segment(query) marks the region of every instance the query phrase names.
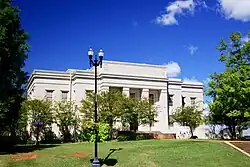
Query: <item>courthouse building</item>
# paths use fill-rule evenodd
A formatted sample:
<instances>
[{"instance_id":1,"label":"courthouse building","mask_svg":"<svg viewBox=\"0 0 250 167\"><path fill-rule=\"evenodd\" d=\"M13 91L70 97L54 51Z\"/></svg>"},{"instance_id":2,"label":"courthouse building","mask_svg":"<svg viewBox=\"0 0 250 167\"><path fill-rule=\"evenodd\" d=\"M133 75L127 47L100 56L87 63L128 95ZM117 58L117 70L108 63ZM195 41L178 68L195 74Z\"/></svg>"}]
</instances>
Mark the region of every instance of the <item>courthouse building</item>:
<instances>
[{"instance_id":1,"label":"courthouse building","mask_svg":"<svg viewBox=\"0 0 250 167\"><path fill-rule=\"evenodd\" d=\"M169 119L173 111L179 106L186 105L198 104L200 108L203 108L203 84L199 82L186 82L180 79L174 78L168 78L167 73L167 67L162 65L158 65L142 64L125 62L109 61L103 61L102 69L98 67L98 91L107 91L111 89L116 89L121 91L128 96L131 96L139 99L143 97L149 98L154 104L158 111L157 121L151 129L151 131L159 131L163 133L176 133L177 138L189 137L187 136L188 128L179 126L178 123L170 124ZM75 101L76 105L80 105L81 100L86 97L86 92L94 90L94 68L84 70L76 70L70 69L66 71L34 70L30 76L27 91L28 97L32 99L42 99L46 98L50 100L68 100ZM201 138L205 138L205 126L201 126L196 129L194 134ZM139 131L149 131L149 127L145 126L139 126ZM54 125L53 127L54 131L58 131L58 128Z\"/></svg>"}]
</instances>

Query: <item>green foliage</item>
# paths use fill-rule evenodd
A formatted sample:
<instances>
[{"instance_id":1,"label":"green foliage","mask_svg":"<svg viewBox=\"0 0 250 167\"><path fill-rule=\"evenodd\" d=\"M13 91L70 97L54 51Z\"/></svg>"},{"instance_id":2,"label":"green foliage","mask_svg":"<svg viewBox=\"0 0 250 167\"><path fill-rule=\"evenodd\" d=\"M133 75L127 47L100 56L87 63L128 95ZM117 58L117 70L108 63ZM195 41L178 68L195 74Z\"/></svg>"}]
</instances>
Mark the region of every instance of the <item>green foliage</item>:
<instances>
[{"instance_id":1,"label":"green foliage","mask_svg":"<svg viewBox=\"0 0 250 167\"><path fill-rule=\"evenodd\" d=\"M148 99L137 100L126 96L120 92L106 91L108 92L102 92L97 95L98 109L98 118L99 122L105 123L109 124L110 133L110 139L112 139L112 135L113 125L115 122L120 121L125 126L129 124L130 130L136 131L139 125L146 125L153 126L153 123L157 121L155 119L157 115L156 109L151 105ZM82 101L82 107L80 111L84 114L84 121L88 121L93 119L94 103L93 104L94 97L93 93L88 93L86 99Z\"/></svg>"},{"instance_id":2,"label":"green foliage","mask_svg":"<svg viewBox=\"0 0 250 167\"><path fill-rule=\"evenodd\" d=\"M154 139L154 134L152 133L138 133L130 131L122 131L118 132L117 142L118 141L125 141L140 140L145 140Z\"/></svg>"},{"instance_id":3,"label":"green foliage","mask_svg":"<svg viewBox=\"0 0 250 167\"><path fill-rule=\"evenodd\" d=\"M75 135L76 135L77 125L78 127L77 109L76 104L75 106L74 102L66 101L58 101L60 102L55 102L53 109L55 113L55 122L56 122L63 137L64 142L67 142L72 141L72 136ZM71 133L72 129L75 133L72 135Z\"/></svg>"},{"instance_id":4,"label":"green foliage","mask_svg":"<svg viewBox=\"0 0 250 167\"><path fill-rule=\"evenodd\" d=\"M142 125L149 125L151 131L151 128L155 122L158 122L154 119L157 117L157 112L155 107L150 103L148 99L143 99L137 103L139 103L139 108L138 113L141 126Z\"/></svg>"},{"instance_id":5,"label":"green foliage","mask_svg":"<svg viewBox=\"0 0 250 167\"><path fill-rule=\"evenodd\" d=\"M202 110L199 110L197 106L193 105L194 106L189 106L181 107L177 108L173 114L171 116L171 120L172 122L176 122L180 124L182 126L188 126L190 130L191 136L192 138L194 130L202 123L203 123Z\"/></svg>"},{"instance_id":6,"label":"green foliage","mask_svg":"<svg viewBox=\"0 0 250 167\"><path fill-rule=\"evenodd\" d=\"M1 0L0 3L0 70L0 120L0 135L3 135L3 133L11 133L11 135L15 135L20 125L18 121L21 116L22 118L22 113L20 113L21 104L24 99L24 91L25 93L24 85L27 81L27 74L24 70L25 61L28 56L27 52L29 47L26 43L28 36L26 32L22 28L19 15L19 11L17 7L11 6L11 2L8 0Z\"/></svg>"},{"instance_id":7,"label":"green foliage","mask_svg":"<svg viewBox=\"0 0 250 167\"><path fill-rule=\"evenodd\" d=\"M99 138L100 142L108 141L110 138L109 134L110 130L109 124L101 123L99 123Z\"/></svg>"},{"instance_id":8,"label":"green foliage","mask_svg":"<svg viewBox=\"0 0 250 167\"><path fill-rule=\"evenodd\" d=\"M29 118L28 121L28 122L30 126L31 133L36 136L36 138L37 142L40 136L40 132L44 135L50 130L53 122L53 117L51 103L52 102L48 101L35 99L33 100L28 100L24 101L22 108L23 112L28 113ZM38 129L34 124L38 121L42 122L42 127Z\"/></svg>"},{"instance_id":9,"label":"green foliage","mask_svg":"<svg viewBox=\"0 0 250 167\"><path fill-rule=\"evenodd\" d=\"M154 139L154 134L152 133L137 133L136 136L136 140L145 140Z\"/></svg>"},{"instance_id":10,"label":"green foliage","mask_svg":"<svg viewBox=\"0 0 250 167\"><path fill-rule=\"evenodd\" d=\"M92 121L86 121L84 122L79 135L79 137L78 135L80 141L84 141L93 142L95 141L95 130L96 128L99 129L98 138L98 142L102 142L107 141L110 139L109 136L109 125L104 123L100 123L96 124Z\"/></svg>"},{"instance_id":11,"label":"green foliage","mask_svg":"<svg viewBox=\"0 0 250 167\"><path fill-rule=\"evenodd\" d=\"M122 136L118 136L117 139L118 142L127 141L131 140L129 138L129 136L120 135Z\"/></svg>"},{"instance_id":12,"label":"green foliage","mask_svg":"<svg viewBox=\"0 0 250 167\"><path fill-rule=\"evenodd\" d=\"M133 98L126 97L123 101L123 112L121 116L121 121L124 127L126 127L127 124L129 124L129 127L131 131L136 131L139 125L138 114L139 116L139 101Z\"/></svg>"},{"instance_id":13,"label":"green foliage","mask_svg":"<svg viewBox=\"0 0 250 167\"><path fill-rule=\"evenodd\" d=\"M211 81L209 82L207 92L206 90L207 95L212 97L212 102L209 106L210 110L209 123L224 125L228 127L231 138L236 138L236 132L241 133L243 129L248 127L250 125L248 123L250 119L250 63L250 42L241 43L242 37L239 32L235 32L230 35L230 41L228 42L222 40L219 47L217 48L221 53L219 60L220 61L225 64L225 71L221 73L215 73L211 74Z\"/></svg>"}]
</instances>

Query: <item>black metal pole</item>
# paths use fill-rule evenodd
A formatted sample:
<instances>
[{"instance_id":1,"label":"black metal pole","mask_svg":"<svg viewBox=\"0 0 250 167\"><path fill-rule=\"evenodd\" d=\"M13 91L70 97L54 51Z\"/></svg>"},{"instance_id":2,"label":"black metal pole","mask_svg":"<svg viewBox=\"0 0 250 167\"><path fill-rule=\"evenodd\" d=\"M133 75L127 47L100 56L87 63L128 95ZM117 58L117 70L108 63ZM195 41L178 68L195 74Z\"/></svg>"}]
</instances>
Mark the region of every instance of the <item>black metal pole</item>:
<instances>
[{"instance_id":1,"label":"black metal pole","mask_svg":"<svg viewBox=\"0 0 250 167\"><path fill-rule=\"evenodd\" d=\"M97 127L98 129L97 124L98 120L97 119L97 71L98 61L95 57L94 63L95 69L95 90L94 94L95 92L94 97L94 121L96 126L95 127L95 136L94 151L94 161L93 159L92 167L100 167L100 163L98 159L98 144L97 146L98 138L98 131Z\"/></svg>"}]
</instances>

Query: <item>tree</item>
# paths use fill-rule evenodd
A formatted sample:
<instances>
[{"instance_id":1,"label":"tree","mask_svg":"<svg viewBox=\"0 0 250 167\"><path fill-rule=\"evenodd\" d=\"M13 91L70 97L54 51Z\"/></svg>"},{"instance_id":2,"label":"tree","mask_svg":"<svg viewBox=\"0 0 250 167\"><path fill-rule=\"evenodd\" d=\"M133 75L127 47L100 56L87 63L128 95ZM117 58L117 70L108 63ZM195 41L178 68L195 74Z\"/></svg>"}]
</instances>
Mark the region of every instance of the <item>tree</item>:
<instances>
[{"instance_id":1,"label":"tree","mask_svg":"<svg viewBox=\"0 0 250 167\"><path fill-rule=\"evenodd\" d=\"M210 110L210 121L218 124L227 126L231 139L235 139L237 132L241 135L243 129L247 128L249 126L250 116L250 41L246 42L242 42L242 37L239 32L235 32L230 35L230 41L228 42L221 40L220 44L217 48L221 54L219 58L220 62L224 63L225 67L225 71L221 73L215 73L211 74L211 80L208 84L207 95L211 96L212 100L209 106Z\"/></svg>"},{"instance_id":2,"label":"tree","mask_svg":"<svg viewBox=\"0 0 250 167\"><path fill-rule=\"evenodd\" d=\"M78 125L77 110L78 110L74 102L66 101L58 101L60 102L55 102L53 109L55 113L55 122L56 122L63 137L64 142L68 142L72 140L72 136L71 132L73 129L74 133L74 137L76 137L77 123Z\"/></svg>"},{"instance_id":3,"label":"tree","mask_svg":"<svg viewBox=\"0 0 250 167\"><path fill-rule=\"evenodd\" d=\"M24 99L24 85L27 81L27 74L24 70L25 61L28 56L27 52L29 47L26 43L28 36L21 26L21 23L19 15L19 11L17 7L11 6L10 0L1 0L0 3L0 66L0 127L0 134L3 134L5 132L10 132L14 137L16 132L18 119L20 118L20 112L21 104Z\"/></svg>"},{"instance_id":4,"label":"tree","mask_svg":"<svg viewBox=\"0 0 250 167\"><path fill-rule=\"evenodd\" d=\"M139 108L138 112L139 117L140 125L148 125L150 129L151 132L151 128L155 122L157 122L156 118L157 116L157 111L155 107L150 102L148 99L141 99L143 100L139 101Z\"/></svg>"},{"instance_id":5,"label":"tree","mask_svg":"<svg viewBox=\"0 0 250 167\"><path fill-rule=\"evenodd\" d=\"M156 122L155 118L157 115L156 109L150 103L148 99L138 100L128 97L120 92L108 91L106 92L102 92L97 96L98 106L98 119L100 123L106 123L109 125L110 135L110 139L112 139L113 129L114 124L119 120L124 126L129 125L131 131L136 131L139 125L148 125L152 127L154 122ZM87 93L86 99L82 100L82 104L81 111L83 114L83 121L88 122L93 120L94 103L93 102L94 98L93 93Z\"/></svg>"},{"instance_id":6,"label":"tree","mask_svg":"<svg viewBox=\"0 0 250 167\"><path fill-rule=\"evenodd\" d=\"M139 122L139 101L134 98L126 97L123 101L123 102L122 110L123 112L121 116L121 121L124 127L126 127L127 124L129 124L130 131L134 131L138 130Z\"/></svg>"},{"instance_id":7,"label":"tree","mask_svg":"<svg viewBox=\"0 0 250 167\"><path fill-rule=\"evenodd\" d=\"M191 133L191 137L193 137L193 134L196 128L203 122L202 111L201 109L200 111L196 105L192 105L194 106L189 106L181 107L177 108L173 114L171 116L171 120L172 122L176 122L180 124L181 126L185 126L189 127L190 133Z\"/></svg>"},{"instance_id":8,"label":"tree","mask_svg":"<svg viewBox=\"0 0 250 167\"><path fill-rule=\"evenodd\" d=\"M122 120L122 122L124 125L129 124L130 129L131 131L135 131L138 130L138 126L143 125L149 125L151 131L151 128L156 121L157 113L156 109L153 104L150 103L149 99L145 98L140 100L134 98L126 97L125 98L123 101L123 112L121 116Z\"/></svg>"},{"instance_id":9,"label":"tree","mask_svg":"<svg viewBox=\"0 0 250 167\"><path fill-rule=\"evenodd\" d=\"M109 126L109 131L110 129L109 135L110 133L110 139L114 138L113 137L113 126L116 121L120 118L123 112L122 105L123 107L124 99L126 98L125 95L120 92L117 92L107 91L105 92L101 92L99 95L99 104L98 109L100 116L100 122L107 123Z\"/></svg>"},{"instance_id":10,"label":"tree","mask_svg":"<svg viewBox=\"0 0 250 167\"><path fill-rule=\"evenodd\" d=\"M44 138L46 134L50 132L52 127L53 119L52 106L50 101L48 101L35 99L33 100L26 100L23 104L23 110L28 113L28 121L30 128L29 126L32 136L33 134L36 138L36 143L38 144L39 139L41 136L41 132L44 136L43 136Z\"/></svg>"},{"instance_id":11,"label":"tree","mask_svg":"<svg viewBox=\"0 0 250 167\"><path fill-rule=\"evenodd\" d=\"M107 91L105 92L101 92L101 93L97 95L98 107L98 118L99 122L105 123L109 124L110 135L110 139L112 139L113 130L113 126L116 120L121 117L122 112L122 108L123 100L125 97L122 93L118 92L115 92ZM94 101L93 103L94 98L93 93L87 93L87 96L85 100L82 100L82 106L81 111L84 115L84 118L82 118L86 121L93 120L94 106Z\"/></svg>"}]
</instances>

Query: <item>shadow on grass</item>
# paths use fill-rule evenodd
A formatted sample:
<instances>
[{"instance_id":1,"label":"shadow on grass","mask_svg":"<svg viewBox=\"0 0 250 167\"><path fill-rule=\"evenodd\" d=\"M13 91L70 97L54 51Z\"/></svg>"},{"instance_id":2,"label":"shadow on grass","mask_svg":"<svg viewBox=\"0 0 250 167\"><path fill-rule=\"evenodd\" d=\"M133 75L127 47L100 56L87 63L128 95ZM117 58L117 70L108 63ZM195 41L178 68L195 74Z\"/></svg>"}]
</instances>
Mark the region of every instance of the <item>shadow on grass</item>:
<instances>
[{"instance_id":1,"label":"shadow on grass","mask_svg":"<svg viewBox=\"0 0 250 167\"><path fill-rule=\"evenodd\" d=\"M55 147L60 145L52 144L45 144L47 145L42 144L43 145L24 145L8 146L2 146L1 144L0 149L0 155L9 154L22 153L26 153L31 152L36 150L40 150L48 148L50 148Z\"/></svg>"},{"instance_id":2,"label":"shadow on grass","mask_svg":"<svg viewBox=\"0 0 250 167\"><path fill-rule=\"evenodd\" d=\"M110 151L108 155L103 159L99 159L101 166L105 165L104 164L108 166L115 166L118 161L117 160L117 159L108 158L114 153L114 152L122 150L124 148L119 148L117 149L110 149ZM93 160L93 159L91 159L90 161L92 164Z\"/></svg>"}]
</instances>

